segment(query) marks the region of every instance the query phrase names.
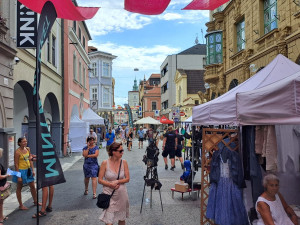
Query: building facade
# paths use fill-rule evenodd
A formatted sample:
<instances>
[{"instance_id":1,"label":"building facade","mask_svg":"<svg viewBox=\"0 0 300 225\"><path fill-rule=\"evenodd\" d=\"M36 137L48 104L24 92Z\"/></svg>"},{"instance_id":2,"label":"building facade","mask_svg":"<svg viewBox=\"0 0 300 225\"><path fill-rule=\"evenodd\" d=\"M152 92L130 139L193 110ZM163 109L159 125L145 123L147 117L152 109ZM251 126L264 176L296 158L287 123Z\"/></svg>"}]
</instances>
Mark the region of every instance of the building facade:
<instances>
[{"instance_id":1,"label":"building facade","mask_svg":"<svg viewBox=\"0 0 300 225\"><path fill-rule=\"evenodd\" d=\"M147 81L145 80L140 82L140 88L139 86L140 92L140 104L142 111L142 117L149 117L156 118L158 115L155 116L155 111L160 111L161 109L161 93L160 78L160 74L151 74L151 75Z\"/></svg>"},{"instance_id":2,"label":"building facade","mask_svg":"<svg viewBox=\"0 0 300 225\"><path fill-rule=\"evenodd\" d=\"M115 125L116 126L120 125L124 123L128 123L128 114L125 108L119 107L118 108L113 110L113 114Z\"/></svg>"},{"instance_id":3,"label":"building facade","mask_svg":"<svg viewBox=\"0 0 300 225\"><path fill-rule=\"evenodd\" d=\"M90 93L90 99L94 104L90 107L99 115L108 121L110 127L113 123L113 113L112 115L113 110L112 108L114 104L113 102L114 94L113 86L112 69L113 59L118 58L112 54L100 51L95 47L89 46L89 57L91 61L89 77L90 77L90 87L89 85Z\"/></svg>"},{"instance_id":4,"label":"building facade","mask_svg":"<svg viewBox=\"0 0 300 225\"><path fill-rule=\"evenodd\" d=\"M173 114L172 109L176 104L176 98L173 97L176 96L176 89L174 81L177 69L195 70L199 70L203 69L203 65L205 64L206 50L206 45L202 44L196 44L196 45L177 54L167 56L166 58L160 67L161 75L161 110L160 115L163 115L170 119L172 119Z\"/></svg>"},{"instance_id":5,"label":"building facade","mask_svg":"<svg viewBox=\"0 0 300 225\"><path fill-rule=\"evenodd\" d=\"M206 41L207 39L207 64L204 78L205 82L209 84L206 93L200 96L204 101L213 99L218 96L226 92L244 81L256 73L258 69L262 68L275 58L277 54L282 54L298 64L300 63L300 53L299 49L300 39L299 25L300 19L300 5L298 1L288 0L262 0L248 1L234 0L211 12L211 20L206 24L207 28Z\"/></svg>"},{"instance_id":6,"label":"building facade","mask_svg":"<svg viewBox=\"0 0 300 225\"><path fill-rule=\"evenodd\" d=\"M198 92L204 93L205 92L204 79L203 80L205 70L188 70L178 69L175 76L176 96L176 106L179 107L180 112L183 112L184 114L185 115L181 116L181 121L183 121L192 115L192 108L200 103L200 98Z\"/></svg>"},{"instance_id":7,"label":"building facade","mask_svg":"<svg viewBox=\"0 0 300 225\"><path fill-rule=\"evenodd\" d=\"M11 160L11 154L14 150L16 146L16 137L13 124L13 99L14 75L13 70L16 63L14 59L16 55L16 45L14 41L11 37L14 37L13 29L13 21L10 20L11 17L15 15L13 10L16 9L12 6L15 4L13 1L1 1L0 4L0 72L0 128L0 146L4 149L2 158L0 159L2 164L7 167L9 163L13 158Z\"/></svg>"},{"instance_id":8,"label":"building facade","mask_svg":"<svg viewBox=\"0 0 300 225\"><path fill-rule=\"evenodd\" d=\"M80 118L82 118L83 111L88 108L90 103L89 88L89 81L88 72L90 61L88 55L88 41L91 40L91 37L87 27L84 21L77 21L63 20L64 28L64 44L61 52L64 52L64 62L63 66L64 82L64 98L63 102L64 108L64 154L66 153L67 135L69 134L70 120L72 115L76 115Z\"/></svg>"}]
</instances>

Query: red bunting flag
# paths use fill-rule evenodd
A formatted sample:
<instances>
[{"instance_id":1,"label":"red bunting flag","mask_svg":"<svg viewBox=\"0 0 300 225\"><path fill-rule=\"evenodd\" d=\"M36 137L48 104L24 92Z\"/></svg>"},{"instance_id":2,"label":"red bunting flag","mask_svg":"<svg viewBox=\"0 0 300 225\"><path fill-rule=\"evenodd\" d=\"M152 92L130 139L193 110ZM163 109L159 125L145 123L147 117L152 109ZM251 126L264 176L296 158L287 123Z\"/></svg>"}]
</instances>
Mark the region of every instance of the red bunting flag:
<instances>
[{"instance_id":1,"label":"red bunting flag","mask_svg":"<svg viewBox=\"0 0 300 225\"><path fill-rule=\"evenodd\" d=\"M129 0L125 0L125 10L132 12L137 13L148 15L157 15L163 13L169 4L171 0Z\"/></svg>"},{"instance_id":2,"label":"red bunting flag","mask_svg":"<svg viewBox=\"0 0 300 225\"><path fill-rule=\"evenodd\" d=\"M229 1L230 0L194 0L184 8L182 9L185 10L213 10L217 8L225 3Z\"/></svg>"},{"instance_id":3,"label":"red bunting flag","mask_svg":"<svg viewBox=\"0 0 300 225\"><path fill-rule=\"evenodd\" d=\"M57 17L60 18L71 20L81 21L85 20L90 19L95 15L99 8L100 7L79 7L75 6L71 0L50 0L53 4L55 7L57 13ZM48 0L17 0L31 10L40 14L44 5Z\"/></svg>"}]
</instances>

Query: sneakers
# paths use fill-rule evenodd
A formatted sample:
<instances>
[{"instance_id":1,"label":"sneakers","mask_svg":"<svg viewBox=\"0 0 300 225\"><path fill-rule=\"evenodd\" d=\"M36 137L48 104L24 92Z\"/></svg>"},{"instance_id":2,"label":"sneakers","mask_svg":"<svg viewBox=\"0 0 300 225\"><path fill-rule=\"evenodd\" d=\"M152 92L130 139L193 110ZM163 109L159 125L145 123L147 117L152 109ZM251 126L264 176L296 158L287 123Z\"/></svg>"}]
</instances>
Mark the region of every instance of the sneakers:
<instances>
[{"instance_id":1,"label":"sneakers","mask_svg":"<svg viewBox=\"0 0 300 225\"><path fill-rule=\"evenodd\" d=\"M165 168L166 171L168 169L168 165L166 163Z\"/></svg>"},{"instance_id":2,"label":"sneakers","mask_svg":"<svg viewBox=\"0 0 300 225\"><path fill-rule=\"evenodd\" d=\"M183 171L185 168L184 169L184 165L185 164L181 163L181 167Z\"/></svg>"},{"instance_id":3,"label":"sneakers","mask_svg":"<svg viewBox=\"0 0 300 225\"><path fill-rule=\"evenodd\" d=\"M170 170L174 171L175 167L176 166L173 167L171 166Z\"/></svg>"}]
</instances>

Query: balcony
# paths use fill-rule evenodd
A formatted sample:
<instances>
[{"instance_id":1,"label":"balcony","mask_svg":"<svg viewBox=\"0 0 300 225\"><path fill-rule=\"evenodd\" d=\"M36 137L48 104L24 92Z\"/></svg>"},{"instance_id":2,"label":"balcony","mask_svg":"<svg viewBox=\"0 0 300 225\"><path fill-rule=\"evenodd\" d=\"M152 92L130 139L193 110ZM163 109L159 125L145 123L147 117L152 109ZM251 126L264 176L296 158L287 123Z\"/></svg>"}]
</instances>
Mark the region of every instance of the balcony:
<instances>
[{"instance_id":1,"label":"balcony","mask_svg":"<svg viewBox=\"0 0 300 225\"><path fill-rule=\"evenodd\" d=\"M207 65L205 68L206 70L204 74L204 81L207 83L212 83L217 82L219 78L218 74L220 69L221 69L222 65L223 64L210 64L212 65Z\"/></svg>"}]
</instances>

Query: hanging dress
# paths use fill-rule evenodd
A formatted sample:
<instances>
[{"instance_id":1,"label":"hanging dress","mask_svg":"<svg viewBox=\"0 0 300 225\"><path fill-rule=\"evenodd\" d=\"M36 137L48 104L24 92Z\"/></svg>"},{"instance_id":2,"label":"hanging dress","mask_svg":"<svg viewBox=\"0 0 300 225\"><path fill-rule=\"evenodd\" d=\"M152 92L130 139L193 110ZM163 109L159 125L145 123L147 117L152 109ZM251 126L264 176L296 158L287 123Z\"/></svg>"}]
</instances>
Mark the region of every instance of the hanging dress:
<instances>
[{"instance_id":1,"label":"hanging dress","mask_svg":"<svg viewBox=\"0 0 300 225\"><path fill-rule=\"evenodd\" d=\"M221 154L217 157L220 157L220 178L218 183L212 183L210 186L209 196L207 208L206 217L214 220L216 224L221 225L244 225L249 224L247 215L245 207L243 201L242 192L240 188L234 183L231 177L230 168L230 162L229 158L226 163L223 160Z\"/></svg>"}]
</instances>

